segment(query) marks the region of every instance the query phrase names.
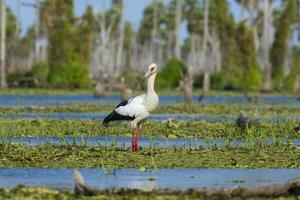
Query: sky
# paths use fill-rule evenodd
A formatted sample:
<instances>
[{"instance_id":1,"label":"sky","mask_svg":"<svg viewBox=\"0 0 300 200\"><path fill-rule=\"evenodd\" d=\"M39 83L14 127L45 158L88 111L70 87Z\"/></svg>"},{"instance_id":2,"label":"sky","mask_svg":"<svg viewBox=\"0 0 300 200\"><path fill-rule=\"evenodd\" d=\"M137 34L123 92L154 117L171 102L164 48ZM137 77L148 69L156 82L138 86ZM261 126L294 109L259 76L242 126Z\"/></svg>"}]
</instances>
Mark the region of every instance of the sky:
<instances>
[{"instance_id":1,"label":"sky","mask_svg":"<svg viewBox=\"0 0 300 200\"><path fill-rule=\"evenodd\" d=\"M125 18L132 23L134 28L137 30L139 26L139 23L143 15L143 11L147 4L148 4L153 0L127 0L127 4L125 12ZM20 15L21 27L21 35L24 35L29 27L33 25L35 18L35 11L33 7L26 6L22 5L19 10ZM105 1L106 2L109 2L109 0L74 0L75 14L79 16L83 13L87 5L91 4L95 11L99 11L105 7ZM6 0L7 6L9 6L16 15L17 11L17 2L19 1L23 3L30 3L34 4L36 0ZM229 0L231 10L234 15L238 19L239 7L234 0ZM182 42L187 36L187 33L185 24L183 24L181 28L181 32L180 37ZM171 0L164 0L165 3L167 3ZM107 7L109 5L106 3Z\"/></svg>"}]
</instances>

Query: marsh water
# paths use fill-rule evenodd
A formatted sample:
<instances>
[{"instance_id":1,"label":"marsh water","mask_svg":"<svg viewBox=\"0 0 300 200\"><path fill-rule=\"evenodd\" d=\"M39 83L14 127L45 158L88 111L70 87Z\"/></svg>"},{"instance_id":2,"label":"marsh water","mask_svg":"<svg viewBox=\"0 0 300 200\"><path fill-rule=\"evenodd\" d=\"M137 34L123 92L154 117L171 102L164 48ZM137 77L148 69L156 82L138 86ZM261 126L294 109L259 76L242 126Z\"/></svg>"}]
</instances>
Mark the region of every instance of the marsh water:
<instances>
[{"instance_id":1,"label":"marsh water","mask_svg":"<svg viewBox=\"0 0 300 200\"><path fill-rule=\"evenodd\" d=\"M54 112L56 113L34 113L12 114L6 114L0 115L0 118L17 119L33 119L37 118L42 119L90 119L103 120L107 115L107 113L72 113L68 112L64 113ZM150 120L158 121L169 120L167 119L172 119L180 121L194 120L203 121L217 122L220 121L231 121L231 122L235 120L236 119L228 115L216 115L196 114L155 114L151 115ZM300 118L300 114L298 117Z\"/></svg>"},{"instance_id":2,"label":"marsh water","mask_svg":"<svg viewBox=\"0 0 300 200\"><path fill-rule=\"evenodd\" d=\"M100 146L124 148L131 148L131 138L129 137L98 136L66 136L62 137L40 136L35 137L0 137L0 142L3 143L20 144L33 146L46 145L74 145L81 146L98 147ZM254 140L250 141L238 140L233 140L227 141L223 139L209 139L205 140L200 138L149 138L139 137L139 146L143 148L197 148L218 147L229 146L233 148L242 147L250 144L254 144L257 142ZM275 142L290 143L292 142L295 146L300 146L300 139L289 140L277 139L268 139L263 142L266 144L271 144ZM260 143L263 141L259 141Z\"/></svg>"},{"instance_id":3,"label":"marsh water","mask_svg":"<svg viewBox=\"0 0 300 200\"><path fill-rule=\"evenodd\" d=\"M232 188L241 187L252 188L274 184L280 184L296 180L300 178L300 169L165 169L141 171L137 169L112 169L108 170L98 169L79 169L79 170L85 179L88 186L101 189L116 188L129 188L142 189L165 188L181 189L194 188L201 188L205 187L214 188L223 188L221 187ZM20 184L28 186L40 186L64 190L73 189L72 169L62 169L17 168L2 168L0 171L0 187L11 188Z\"/></svg>"},{"instance_id":4,"label":"marsh water","mask_svg":"<svg viewBox=\"0 0 300 200\"><path fill-rule=\"evenodd\" d=\"M97 98L92 95L36 95L38 94L32 95L6 95L2 94L0 97L0 106L18 107L39 106L43 106L54 105L75 103L100 102L108 102L117 103L121 101L120 96L114 95L116 96L109 96ZM234 103L241 102L239 103L247 102L247 99L243 96L205 96L201 99L201 103L207 104L210 103L230 103L230 102ZM300 99L295 97L275 96L271 96L267 97L262 97L258 100L262 102L273 103L300 103ZM178 102L183 102L184 100L183 96L173 95L160 95L160 105L167 105ZM193 96L193 102L199 102L199 96Z\"/></svg>"},{"instance_id":5,"label":"marsh water","mask_svg":"<svg viewBox=\"0 0 300 200\"><path fill-rule=\"evenodd\" d=\"M88 119L97 120L103 120L107 115L107 113L77 113L65 112L67 113L61 112L56 112L54 113L33 113L11 114L0 114L0 118L7 119L75 119L90 120ZM230 115L224 114L215 115L209 114L152 114L149 119L155 121L173 120L180 121L193 121L193 120L197 121L218 122L235 122L236 118ZM287 116L285 115L261 116L257 116L254 118L265 121L276 122L283 122L291 120L300 120L300 115L297 114Z\"/></svg>"},{"instance_id":6,"label":"marsh water","mask_svg":"<svg viewBox=\"0 0 300 200\"><path fill-rule=\"evenodd\" d=\"M224 187L228 188L243 187L251 188L275 184L280 184L295 180L300 179L300 169L193 169L160 169L156 170L134 169L79 169L86 180L86 184L92 187L101 189L114 188L134 188L138 189L169 188L180 189L209 187L210 188L220 188ZM72 173L73 169L37 168L0 168L0 188L12 188L20 184L31 186L40 186L66 190L73 189ZM100 146L119 147L130 148L131 144L131 137L93 136L68 136L62 137L41 136L37 137L0 137L0 143L22 144L31 146L51 144L52 145L67 145ZM101 98L96 98L91 95L0 95L0 106L7 107L27 107L36 106L67 105L73 103L106 102L116 103L120 102L120 96L109 96ZM169 148L184 148L222 146L239 147L245 145L246 141L239 141L235 140L227 141L220 139L205 140L198 138L145 138L141 137L139 140L139 146L143 148L160 148L164 147ZM0 118L21 119L84 119L92 119L101 120L105 117L107 113L59 113L34 113L12 114L1 114ZM155 114L151 116L151 120L158 121L168 120L169 119L191 121L196 120L214 122L222 121L227 122L231 122L236 121L234 117L225 114L217 115L193 114ZM217 103L246 103L247 99L242 96L233 96L229 97L217 96L204 96L201 100L202 104ZM299 106L300 100L294 97L271 96L259 98L261 102L265 102L273 104L274 108L281 103L288 103L287 107ZM299 120L300 114L285 116L257 116L256 118L261 120L276 121L282 121L294 119ZM183 102L183 97L179 96L166 95L160 97L160 105L164 106L179 102ZM277 139L278 142L288 143L292 142L296 146L300 147L300 138L290 141ZM198 97L194 96L192 101L199 102ZM276 141L269 139L264 142L271 143Z\"/></svg>"}]
</instances>

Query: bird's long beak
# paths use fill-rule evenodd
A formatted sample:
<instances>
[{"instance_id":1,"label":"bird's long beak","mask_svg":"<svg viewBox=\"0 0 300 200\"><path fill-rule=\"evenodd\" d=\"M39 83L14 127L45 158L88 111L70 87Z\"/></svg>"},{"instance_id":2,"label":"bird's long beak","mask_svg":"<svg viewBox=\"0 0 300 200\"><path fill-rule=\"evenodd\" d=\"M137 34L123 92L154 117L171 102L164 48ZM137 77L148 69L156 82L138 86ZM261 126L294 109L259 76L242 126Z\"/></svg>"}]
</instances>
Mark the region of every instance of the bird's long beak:
<instances>
[{"instance_id":1,"label":"bird's long beak","mask_svg":"<svg viewBox=\"0 0 300 200\"><path fill-rule=\"evenodd\" d=\"M146 79L148 79L151 74L149 71L147 71L141 81L138 83L137 87L140 88L141 88L142 85Z\"/></svg>"}]
</instances>

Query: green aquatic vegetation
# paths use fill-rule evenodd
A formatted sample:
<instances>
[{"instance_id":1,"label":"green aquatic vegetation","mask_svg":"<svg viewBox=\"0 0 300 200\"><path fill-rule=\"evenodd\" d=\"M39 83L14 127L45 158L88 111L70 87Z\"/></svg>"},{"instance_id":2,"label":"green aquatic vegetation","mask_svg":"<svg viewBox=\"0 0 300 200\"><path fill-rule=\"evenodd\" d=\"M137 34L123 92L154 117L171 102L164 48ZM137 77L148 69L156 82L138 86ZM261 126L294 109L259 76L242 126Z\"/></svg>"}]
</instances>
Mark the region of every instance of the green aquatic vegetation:
<instances>
[{"instance_id":1,"label":"green aquatic vegetation","mask_svg":"<svg viewBox=\"0 0 300 200\"><path fill-rule=\"evenodd\" d=\"M56 146L48 145L32 147L28 146L11 144L9 148L1 148L0 159L0 167L25 167L58 168L94 168L94 167L111 169L118 168L174 168L300 168L300 149L291 145L286 145L282 144L276 145L259 145L249 148L229 148L223 147L199 148L188 148L160 149L156 148L148 149L142 149L134 154L130 148L117 148L113 149L105 147L60 146Z\"/></svg>"},{"instance_id":2,"label":"green aquatic vegetation","mask_svg":"<svg viewBox=\"0 0 300 200\"><path fill-rule=\"evenodd\" d=\"M267 103L255 103L217 103L209 104L193 103L189 104L179 103L175 103L171 105L165 106L161 106L153 112L156 114L196 114L217 115L233 117L237 117L238 113L242 110L246 112L249 115L254 117L265 116L275 116L279 115L281 116L298 115L300 112L300 105L296 104L284 103L273 104ZM44 113L48 114L60 112L61 113L109 113L115 108L116 104L108 102L95 102L83 103L75 102L70 104L43 106L21 107L0 107L0 114L4 115L13 114L36 113Z\"/></svg>"},{"instance_id":3,"label":"green aquatic vegetation","mask_svg":"<svg viewBox=\"0 0 300 200\"><path fill-rule=\"evenodd\" d=\"M266 116L283 115L300 114L300 105L297 105L289 103L281 103L275 104L259 102L248 102L246 103L218 103L208 104L194 103L190 104L178 103L172 105L159 107L155 112L158 113L172 113L179 114L183 113L196 114L214 114L231 116L236 117L241 110L245 111L248 114L254 116Z\"/></svg>"},{"instance_id":4,"label":"green aquatic vegetation","mask_svg":"<svg viewBox=\"0 0 300 200\"><path fill-rule=\"evenodd\" d=\"M72 199L85 200L89 199L96 200L105 200L109 199L114 200L122 200L127 199L144 200L148 199L159 200L166 199L171 200L194 199L202 199L209 200L224 199L239 200L242 198L237 195L234 197L227 196L225 199L224 195L220 196L221 194L208 197L201 191L194 189L184 190L173 190L169 189L163 190L151 190L125 189L98 190L97 195L92 197L86 196L80 196L76 195L73 191L62 191L53 189L49 189L40 187L35 187L20 186L10 189L0 189L0 193L1 199L12 200L17 200L21 199L28 200L40 199L65 200L74 200ZM298 198L295 195L290 197L273 197L269 198L265 197L244 197L241 199L250 199L261 200L265 199L280 200L293 200Z\"/></svg>"},{"instance_id":5,"label":"green aquatic vegetation","mask_svg":"<svg viewBox=\"0 0 300 200\"><path fill-rule=\"evenodd\" d=\"M300 131L295 130L296 122L292 121L283 122L279 123L275 122L263 122L260 126L245 130L237 129L234 122L215 122L193 121L180 121L166 120L168 121L158 122L149 121L144 125L141 137L189 138L196 138L209 139L220 138L228 140L239 139L259 140L276 138L287 139L291 139L300 138ZM104 127L101 125L101 121L95 120L63 119L65 120L52 119L2 119L0 122L0 135L5 136L22 136L26 137L35 136L57 136L64 140L63 136L83 136L81 139L82 144L86 144L87 136L120 136L131 137L130 127L126 125L122 125L114 127Z\"/></svg>"}]
</instances>

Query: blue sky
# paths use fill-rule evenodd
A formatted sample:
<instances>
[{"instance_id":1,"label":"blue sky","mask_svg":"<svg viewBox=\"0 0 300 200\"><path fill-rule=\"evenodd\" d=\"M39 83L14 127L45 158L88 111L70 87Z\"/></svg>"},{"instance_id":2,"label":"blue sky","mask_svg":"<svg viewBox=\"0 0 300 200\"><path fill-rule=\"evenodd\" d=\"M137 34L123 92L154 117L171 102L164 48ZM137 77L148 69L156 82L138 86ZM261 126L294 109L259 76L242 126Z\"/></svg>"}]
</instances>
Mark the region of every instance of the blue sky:
<instances>
[{"instance_id":1,"label":"blue sky","mask_svg":"<svg viewBox=\"0 0 300 200\"><path fill-rule=\"evenodd\" d=\"M137 29L139 25L139 22L142 17L145 6L153 0L127 0L126 16L126 20L130 21L135 29ZM34 8L26 6L21 6L20 11L20 15L22 31L22 35L26 32L28 28L34 23L35 13ZM87 5L90 4L93 6L94 10L100 10L103 8L103 4L104 0L74 0L75 12L76 15L81 15L84 11ZM239 12L239 7L234 0L229 0L230 4L230 9L234 14L236 18L238 18ZM15 14L17 11L17 4L18 0L6 0L7 5L12 9ZM187 34L184 25L181 30L181 41L185 38ZM34 3L36 0L20 0L18 1L29 3ZM171 0L163 0L167 3Z\"/></svg>"}]
</instances>

